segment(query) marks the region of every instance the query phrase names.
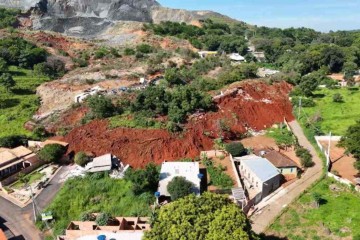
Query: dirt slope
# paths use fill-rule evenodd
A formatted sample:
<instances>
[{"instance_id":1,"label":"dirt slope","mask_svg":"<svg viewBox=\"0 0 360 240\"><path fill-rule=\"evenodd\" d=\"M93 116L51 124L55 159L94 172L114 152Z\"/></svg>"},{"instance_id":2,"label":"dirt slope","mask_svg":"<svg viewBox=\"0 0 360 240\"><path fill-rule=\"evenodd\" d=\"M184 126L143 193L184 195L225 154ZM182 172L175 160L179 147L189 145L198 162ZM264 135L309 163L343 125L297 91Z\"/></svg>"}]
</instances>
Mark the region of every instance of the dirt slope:
<instances>
[{"instance_id":1,"label":"dirt slope","mask_svg":"<svg viewBox=\"0 0 360 240\"><path fill-rule=\"evenodd\" d=\"M250 128L256 130L261 130L283 120L284 116L289 120L293 120L291 104L288 99L288 94L291 89L290 85L286 83L279 83L270 86L263 82L251 81L242 84L230 94L216 99L219 111L196 116L191 119L187 126L187 131L181 136L175 136L163 130L125 129L127 128L108 129L108 124L106 120L100 121L95 121L89 124L75 129L65 137L65 141L70 142L69 151L84 151L93 153L99 155L111 152L121 158L124 162L129 164L134 167L142 167L149 162L154 162L158 164L165 160L174 160L186 157L194 157L198 156L201 150L210 150L213 146L213 139L219 136L220 132L224 132L227 140L246 132Z\"/></svg>"}]
</instances>

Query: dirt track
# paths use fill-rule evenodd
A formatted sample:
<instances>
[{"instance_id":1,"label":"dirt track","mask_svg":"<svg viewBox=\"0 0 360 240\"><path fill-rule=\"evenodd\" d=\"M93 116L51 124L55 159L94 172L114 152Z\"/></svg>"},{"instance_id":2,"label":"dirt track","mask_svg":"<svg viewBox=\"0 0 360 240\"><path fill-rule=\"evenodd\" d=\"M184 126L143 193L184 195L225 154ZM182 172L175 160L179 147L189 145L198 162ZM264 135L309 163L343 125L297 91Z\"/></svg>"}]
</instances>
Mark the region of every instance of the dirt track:
<instances>
[{"instance_id":1,"label":"dirt track","mask_svg":"<svg viewBox=\"0 0 360 240\"><path fill-rule=\"evenodd\" d=\"M213 148L213 140L218 137L221 130L220 122L224 122L228 129L225 135L228 140L235 138L244 133L250 128L256 130L261 130L281 121L285 117L289 120L293 120L291 104L288 99L288 94L291 89L290 85L286 83L275 84L270 86L263 82L252 81L242 84L237 94L229 95L217 100L218 111L205 114L192 119L188 124L185 133L181 136L176 136L171 134L164 130L129 129L125 128L109 129L107 120L99 121L94 121L89 124L75 129L65 137L65 141L70 143L69 150L74 152L83 151L90 152L99 155L111 152L119 157L126 163L134 167L142 167L151 161L159 164L165 160L175 160L186 157L198 157L201 150L208 150Z\"/></svg>"}]
</instances>

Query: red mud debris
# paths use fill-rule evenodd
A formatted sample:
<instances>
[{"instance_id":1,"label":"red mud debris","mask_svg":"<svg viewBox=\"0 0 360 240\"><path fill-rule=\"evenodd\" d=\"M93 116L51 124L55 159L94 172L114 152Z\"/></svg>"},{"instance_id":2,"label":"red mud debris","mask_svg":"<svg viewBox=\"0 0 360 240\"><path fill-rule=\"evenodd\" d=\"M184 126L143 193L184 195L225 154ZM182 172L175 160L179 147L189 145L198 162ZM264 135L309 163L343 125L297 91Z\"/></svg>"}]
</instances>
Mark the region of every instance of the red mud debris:
<instances>
[{"instance_id":1,"label":"red mud debris","mask_svg":"<svg viewBox=\"0 0 360 240\"><path fill-rule=\"evenodd\" d=\"M226 136L228 140L244 133L250 128L254 130L261 130L271 126L276 123L283 121L284 117L288 120L293 119L291 102L289 102L288 95L292 87L288 84L284 82L268 86L265 82L253 81L240 85L238 93L222 97L217 100L218 111L196 116L186 126L187 130L181 135L174 135L164 130L136 129L119 128L117 129L109 129L107 120L95 121L75 129L68 134L64 140L70 143L69 152L76 152L81 151L92 152L96 155L99 155L111 152L117 156L126 163L136 168L142 167L151 162L159 164L165 160L176 160L182 158L189 157L193 158L199 155L200 151L205 150L209 150L213 148L213 140L222 132L227 132Z\"/></svg>"}]
</instances>

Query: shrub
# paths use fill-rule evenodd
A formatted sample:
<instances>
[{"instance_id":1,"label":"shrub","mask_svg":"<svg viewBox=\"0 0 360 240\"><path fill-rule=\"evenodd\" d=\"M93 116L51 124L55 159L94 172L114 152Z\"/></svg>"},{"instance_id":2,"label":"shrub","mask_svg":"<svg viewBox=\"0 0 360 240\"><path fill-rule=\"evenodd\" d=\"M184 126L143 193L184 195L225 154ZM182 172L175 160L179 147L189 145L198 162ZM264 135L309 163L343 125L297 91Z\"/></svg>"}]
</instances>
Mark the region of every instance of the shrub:
<instances>
[{"instance_id":1,"label":"shrub","mask_svg":"<svg viewBox=\"0 0 360 240\"><path fill-rule=\"evenodd\" d=\"M66 151L66 149L64 146L57 144L51 144L47 145L39 151L38 156L40 159L46 162L54 162L59 161Z\"/></svg>"},{"instance_id":2,"label":"shrub","mask_svg":"<svg viewBox=\"0 0 360 240\"><path fill-rule=\"evenodd\" d=\"M80 220L83 221L94 221L96 219L94 215L91 213L87 212L83 212L80 217Z\"/></svg>"},{"instance_id":3,"label":"shrub","mask_svg":"<svg viewBox=\"0 0 360 240\"><path fill-rule=\"evenodd\" d=\"M174 177L169 183L167 187L167 189L171 196L171 198L173 201L186 196L192 193L192 192L194 185L193 183L187 180L183 177Z\"/></svg>"},{"instance_id":4,"label":"shrub","mask_svg":"<svg viewBox=\"0 0 360 240\"><path fill-rule=\"evenodd\" d=\"M125 48L124 53L124 55L128 56L133 55L136 53L134 49L129 48Z\"/></svg>"},{"instance_id":5,"label":"shrub","mask_svg":"<svg viewBox=\"0 0 360 240\"><path fill-rule=\"evenodd\" d=\"M103 213L99 214L96 218L96 220L95 220L97 225L102 226L103 226L107 225L110 219L110 218L109 214L105 213Z\"/></svg>"},{"instance_id":6,"label":"shrub","mask_svg":"<svg viewBox=\"0 0 360 240\"><path fill-rule=\"evenodd\" d=\"M85 153L86 152L81 152L83 151L79 152L75 155L74 162L78 165L83 167L87 164L85 163L88 163L90 159L89 158Z\"/></svg>"},{"instance_id":7,"label":"shrub","mask_svg":"<svg viewBox=\"0 0 360 240\"><path fill-rule=\"evenodd\" d=\"M137 46L136 49L137 51L141 53L146 54L153 52L153 47L147 44L141 44Z\"/></svg>"},{"instance_id":8,"label":"shrub","mask_svg":"<svg viewBox=\"0 0 360 240\"><path fill-rule=\"evenodd\" d=\"M302 167L308 168L309 167L313 166L312 156L308 150L302 147L300 147L296 149L296 156L300 158Z\"/></svg>"},{"instance_id":9,"label":"shrub","mask_svg":"<svg viewBox=\"0 0 360 240\"><path fill-rule=\"evenodd\" d=\"M247 150L246 149L243 145L242 143L238 142L232 142L230 143L225 145L225 147L226 151L230 153L233 157L238 157L243 156L247 154Z\"/></svg>"},{"instance_id":10,"label":"shrub","mask_svg":"<svg viewBox=\"0 0 360 240\"><path fill-rule=\"evenodd\" d=\"M340 93L337 93L333 95L333 102L340 103L344 102L343 97Z\"/></svg>"},{"instance_id":11,"label":"shrub","mask_svg":"<svg viewBox=\"0 0 360 240\"><path fill-rule=\"evenodd\" d=\"M34 136L38 139L41 139L39 140L43 139L43 138L48 136L48 132L46 130L44 126L39 126L35 128L34 128L33 132L32 130Z\"/></svg>"},{"instance_id":12,"label":"shrub","mask_svg":"<svg viewBox=\"0 0 360 240\"><path fill-rule=\"evenodd\" d=\"M141 169L135 170L132 169L128 170L125 174L125 179L131 181L133 186L132 185L132 190L134 194L139 195L145 192L152 192L152 193L156 191L158 184L159 175L159 171L156 166L152 163L151 163L147 165L145 169Z\"/></svg>"}]
</instances>

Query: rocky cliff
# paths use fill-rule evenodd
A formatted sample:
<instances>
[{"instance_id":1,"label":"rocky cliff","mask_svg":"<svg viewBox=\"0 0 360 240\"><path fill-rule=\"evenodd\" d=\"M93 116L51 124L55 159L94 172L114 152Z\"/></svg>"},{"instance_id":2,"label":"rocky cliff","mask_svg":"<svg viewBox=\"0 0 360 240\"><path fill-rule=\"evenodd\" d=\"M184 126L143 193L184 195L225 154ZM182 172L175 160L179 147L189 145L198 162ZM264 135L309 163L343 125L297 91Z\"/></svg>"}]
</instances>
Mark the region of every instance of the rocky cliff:
<instances>
[{"instance_id":1,"label":"rocky cliff","mask_svg":"<svg viewBox=\"0 0 360 240\"><path fill-rule=\"evenodd\" d=\"M7 7L14 7L29 11L31 13L32 27L36 29L55 31L71 35L88 36L96 35L103 31L117 21L129 21L152 22L152 8L161 6L154 0L0 0L0 6Z\"/></svg>"},{"instance_id":2,"label":"rocky cliff","mask_svg":"<svg viewBox=\"0 0 360 240\"><path fill-rule=\"evenodd\" d=\"M26 17L26 26L30 26L36 30L46 30L58 32L73 36L90 37L97 36L106 30L116 22L121 21L154 22L158 23L162 21L166 21L185 22L190 23L197 20L206 18L212 16L230 19L222 15L207 11L189 11L176 9L172 9L161 7L159 3L155 0L0 0L0 6L5 7L19 8L27 12L27 17L30 16L30 21Z\"/></svg>"}]
</instances>

